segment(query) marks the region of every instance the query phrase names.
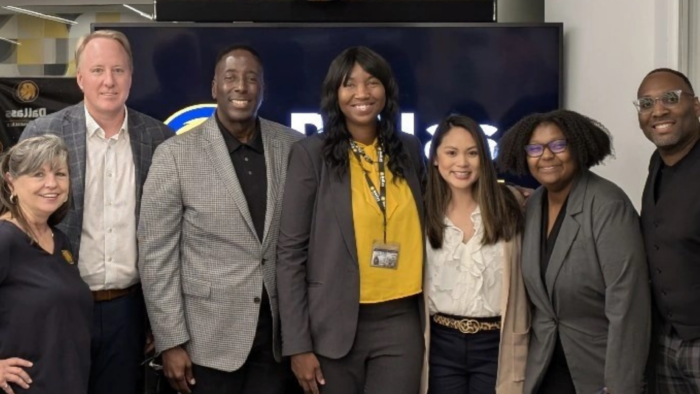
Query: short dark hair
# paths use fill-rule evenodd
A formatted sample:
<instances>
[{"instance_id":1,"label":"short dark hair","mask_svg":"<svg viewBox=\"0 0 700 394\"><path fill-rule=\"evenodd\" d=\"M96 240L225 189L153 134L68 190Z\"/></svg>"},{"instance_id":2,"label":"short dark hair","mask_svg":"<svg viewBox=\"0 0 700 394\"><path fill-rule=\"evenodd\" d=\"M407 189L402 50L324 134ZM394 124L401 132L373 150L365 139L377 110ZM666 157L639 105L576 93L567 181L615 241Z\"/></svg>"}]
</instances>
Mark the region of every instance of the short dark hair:
<instances>
[{"instance_id":1,"label":"short dark hair","mask_svg":"<svg viewBox=\"0 0 700 394\"><path fill-rule=\"evenodd\" d=\"M215 68L223 58L230 53L237 50L247 51L248 52L255 57L259 64L261 69L264 73L264 67L263 63L259 54L255 49L248 45L242 44L235 44L227 47L220 51L217 55L215 64Z\"/></svg>"},{"instance_id":2,"label":"short dark hair","mask_svg":"<svg viewBox=\"0 0 700 394\"><path fill-rule=\"evenodd\" d=\"M536 113L522 119L506 132L499 142L499 150L497 164L501 170L520 176L529 174L525 148L528 144L534 130L539 126L545 124L552 124L557 126L563 133L567 141L569 149L580 171L586 170L600 163L608 156L612 154L612 144L610 132L600 123L586 116L570 110L558 110L545 113Z\"/></svg>"},{"instance_id":3,"label":"short dark hair","mask_svg":"<svg viewBox=\"0 0 700 394\"><path fill-rule=\"evenodd\" d=\"M695 94L694 91L693 87L689 79L686 75L679 71L668 68L658 68L651 71L646 75L647 77L653 74L662 72L674 74L683 80L690 90L689 94L690 93Z\"/></svg>"}]
</instances>

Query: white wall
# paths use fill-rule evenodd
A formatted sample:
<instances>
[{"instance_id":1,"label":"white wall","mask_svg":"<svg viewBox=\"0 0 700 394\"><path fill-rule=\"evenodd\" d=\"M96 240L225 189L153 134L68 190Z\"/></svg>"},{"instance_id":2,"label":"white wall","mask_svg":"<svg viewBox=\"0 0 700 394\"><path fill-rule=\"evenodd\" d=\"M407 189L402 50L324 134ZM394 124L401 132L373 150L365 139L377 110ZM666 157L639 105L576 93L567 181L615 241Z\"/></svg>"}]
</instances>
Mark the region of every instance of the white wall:
<instances>
[{"instance_id":1,"label":"white wall","mask_svg":"<svg viewBox=\"0 0 700 394\"><path fill-rule=\"evenodd\" d=\"M678 46L677 39L677 0L545 0L545 21L550 22L564 22L564 107L582 113L599 121L609 129L613 137L615 156L592 170L622 187L639 210L650 156L654 149L653 145L644 137L637 123L637 112L631 102L635 99L638 87L645 74L657 67L677 67Z\"/></svg>"}]
</instances>

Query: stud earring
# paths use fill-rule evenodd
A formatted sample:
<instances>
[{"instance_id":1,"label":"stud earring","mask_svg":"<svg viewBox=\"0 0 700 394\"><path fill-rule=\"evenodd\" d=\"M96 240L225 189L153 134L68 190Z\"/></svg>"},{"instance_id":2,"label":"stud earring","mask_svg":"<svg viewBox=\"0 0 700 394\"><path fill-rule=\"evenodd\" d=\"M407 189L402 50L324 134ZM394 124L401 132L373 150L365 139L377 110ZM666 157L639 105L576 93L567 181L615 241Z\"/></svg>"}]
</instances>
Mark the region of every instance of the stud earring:
<instances>
[{"instance_id":1,"label":"stud earring","mask_svg":"<svg viewBox=\"0 0 700 394\"><path fill-rule=\"evenodd\" d=\"M10 203L14 205L16 202L16 195L12 194L9 199Z\"/></svg>"}]
</instances>

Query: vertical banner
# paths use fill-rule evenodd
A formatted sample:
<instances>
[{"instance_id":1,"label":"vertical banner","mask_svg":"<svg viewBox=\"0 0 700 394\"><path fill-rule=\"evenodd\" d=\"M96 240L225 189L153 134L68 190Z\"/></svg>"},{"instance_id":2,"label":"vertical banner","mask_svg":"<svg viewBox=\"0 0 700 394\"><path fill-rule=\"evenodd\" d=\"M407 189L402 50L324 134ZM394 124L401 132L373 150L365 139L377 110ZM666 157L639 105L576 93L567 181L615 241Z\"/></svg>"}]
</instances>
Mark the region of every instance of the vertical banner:
<instances>
[{"instance_id":1,"label":"vertical banner","mask_svg":"<svg viewBox=\"0 0 700 394\"><path fill-rule=\"evenodd\" d=\"M16 144L25 126L32 120L58 111L68 106L76 104L82 100L83 95L76 82L75 77L38 77L36 78L0 78L0 152Z\"/></svg>"}]
</instances>

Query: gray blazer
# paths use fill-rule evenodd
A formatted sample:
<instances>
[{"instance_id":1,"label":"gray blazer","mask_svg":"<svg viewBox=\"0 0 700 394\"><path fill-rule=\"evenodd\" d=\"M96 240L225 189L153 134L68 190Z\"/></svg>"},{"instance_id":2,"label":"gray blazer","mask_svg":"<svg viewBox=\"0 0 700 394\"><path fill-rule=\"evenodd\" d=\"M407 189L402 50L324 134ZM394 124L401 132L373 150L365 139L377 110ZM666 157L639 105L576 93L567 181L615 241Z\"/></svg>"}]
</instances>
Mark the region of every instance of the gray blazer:
<instances>
[{"instance_id":1,"label":"gray blazer","mask_svg":"<svg viewBox=\"0 0 700 394\"><path fill-rule=\"evenodd\" d=\"M340 358L348 353L354 341L359 310L360 280L352 210L350 176L347 171L341 179L326 163L323 157L323 135L317 135L296 143L292 150L286 187L278 247L278 262L277 277L282 328L282 351L285 356L313 351L317 354L331 358ZM406 170L406 178L416 203L422 227L424 223L422 187L425 176L424 156L419 141L413 136L398 132L412 164Z\"/></svg>"},{"instance_id":2,"label":"gray blazer","mask_svg":"<svg viewBox=\"0 0 700 394\"><path fill-rule=\"evenodd\" d=\"M222 135L213 115L201 125L162 144L154 155L152 168L145 185L139 229L139 266L146 304L158 353L182 344L195 364L230 372L239 369L245 362L255 337L263 283L269 295L274 331L278 332L278 301L275 276L276 250L282 194L286 177L288 157L292 144L304 136L291 128L260 118L267 174L267 203L263 241L259 240L243 193ZM279 360L279 337L274 335L275 355Z\"/></svg>"},{"instance_id":3,"label":"gray blazer","mask_svg":"<svg viewBox=\"0 0 700 394\"><path fill-rule=\"evenodd\" d=\"M72 205L66 217L58 227L69 237L75 258L79 260L80 240L82 231L86 164L86 144L87 130L84 104L82 102L49 115L36 119L28 124L21 135L20 140L44 134L53 134L62 137L68 148L72 198ZM138 224L142 190L143 185L147 177L153 154L159 144L173 135L173 131L161 122L149 116L127 108L128 114L128 130L136 174L136 209L134 213Z\"/></svg>"},{"instance_id":4,"label":"gray blazer","mask_svg":"<svg viewBox=\"0 0 700 394\"><path fill-rule=\"evenodd\" d=\"M635 394L643 391L644 372L650 340L650 292L646 261L638 215L629 199L618 186L586 170L577 180L570 193L563 222L543 282L540 267L540 253L541 249L543 188L539 188L528 201L522 253L522 267L525 283L532 305L532 318L530 346L527 363L524 393L533 394L537 392L550 363L558 334L561 340L576 391L580 394L596 394L605 386L613 393Z\"/></svg>"}]
</instances>

